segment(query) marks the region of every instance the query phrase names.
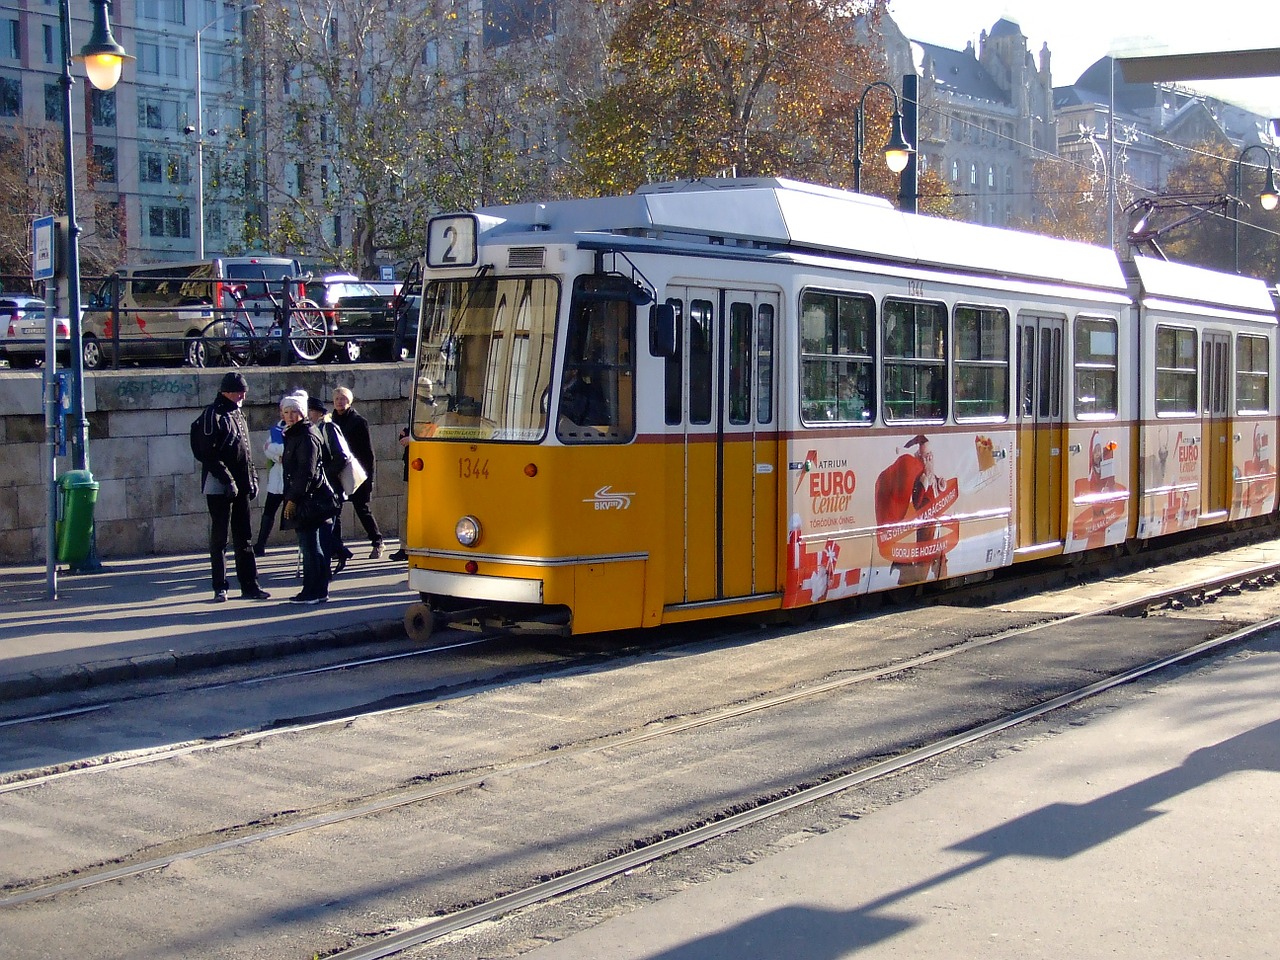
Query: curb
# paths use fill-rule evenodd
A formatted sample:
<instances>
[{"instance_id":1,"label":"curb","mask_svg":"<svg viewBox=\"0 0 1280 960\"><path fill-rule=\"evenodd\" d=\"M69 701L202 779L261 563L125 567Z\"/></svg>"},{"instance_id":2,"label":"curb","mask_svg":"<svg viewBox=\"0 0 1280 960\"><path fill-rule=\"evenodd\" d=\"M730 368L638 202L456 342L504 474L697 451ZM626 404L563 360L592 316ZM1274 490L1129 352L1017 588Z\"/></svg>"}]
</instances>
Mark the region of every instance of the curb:
<instances>
[{"instance_id":1,"label":"curb","mask_svg":"<svg viewBox=\"0 0 1280 960\"><path fill-rule=\"evenodd\" d=\"M334 649L405 638L403 620L399 618L351 626L340 631L328 629L293 637L282 637L268 641L254 640L245 644L214 647L180 653L172 651L135 657L105 660L0 677L0 701L33 698L49 694L79 691L113 683L187 674L214 667L265 660L320 650Z\"/></svg>"}]
</instances>

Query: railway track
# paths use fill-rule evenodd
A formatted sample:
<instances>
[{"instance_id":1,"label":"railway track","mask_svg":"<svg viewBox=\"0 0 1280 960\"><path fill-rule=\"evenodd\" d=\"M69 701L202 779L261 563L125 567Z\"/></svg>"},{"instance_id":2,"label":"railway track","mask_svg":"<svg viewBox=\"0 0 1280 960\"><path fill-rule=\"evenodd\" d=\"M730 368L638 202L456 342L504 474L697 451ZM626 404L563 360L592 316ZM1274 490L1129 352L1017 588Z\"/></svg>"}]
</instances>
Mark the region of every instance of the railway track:
<instances>
[{"instance_id":1,"label":"railway track","mask_svg":"<svg viewBox=\"0 0 1280 960\"><path fill-rule=\"evenodd\" d=\"M444 805L436 820L454 818L458 804L489 790L493 781L509 784L531 775L547 779L550 770L584 765L599 773L613 766L611 759L666 749L661 743L715 737L765 718L779 717L803 704L830 704L863 685L896 682L951 663L965 663L981 650L1024 643L1055 646L1033 638L1048 631L1078 629L1081 624L1172 609L1191 588L1200 596L1231 596L1239 583L1262 587L1276 572L1272 566L1255 565L1215 582L1152 592L1084 615L993 629L911 656L890 658L782 692L747 694L739 702L668 716L653 716L624 729L597 728L591 735L557 742L542 750L491 757L488 763L453 772L419 769L405 778L410 785L365 795L348 795L315 809L285 811L166 841L163 856L148 856L149 849L136 849L94 864L77 863L56 874L8 880L0 901L0 930L5 911L59 902L65 896L109 882L117 882L273 842L306 842L307 836L384 820L398 811L427 816L434 805ZM456 900L441 899L429 910L447 915L405 934L406 940L362 944L354 949L397 951L520 907L527 897L531 903L626 869L634 856L643 862L756 821L756 811L786 811L878 776L889 776L903 757L924 757L1003 729L1074 701L1146 673L1237 641L1233 632L1226 637L1192 644L1185 649L1116 671L1115 677L1075 686L1034 703L1023 704L944 736L904 733L875 748L843 757L836 766L782 783L765 780L738 786L733 803L708 806L695 824L666 824L642 838L615 836L604 852L625 849L624 855L589 857L574 865L525 870L535 877L554 873L554 879L531 884L510 878L503 893L471 896L467 910L451 910ZM331 732L358 722L376 722L373 714L329 722L324 729ZM228 755L244 751L254 740L198 746L203 751L225 746ZM315 736L321 725L272 732L282 737ZM894 760L868 765L867 756L893 753ZM663 651L659 657L678 661L680 651ZM421 713L426 707L402 707L401 714ZM168 760L190 755L177 751Z\"/></svg>"}]
</instances>

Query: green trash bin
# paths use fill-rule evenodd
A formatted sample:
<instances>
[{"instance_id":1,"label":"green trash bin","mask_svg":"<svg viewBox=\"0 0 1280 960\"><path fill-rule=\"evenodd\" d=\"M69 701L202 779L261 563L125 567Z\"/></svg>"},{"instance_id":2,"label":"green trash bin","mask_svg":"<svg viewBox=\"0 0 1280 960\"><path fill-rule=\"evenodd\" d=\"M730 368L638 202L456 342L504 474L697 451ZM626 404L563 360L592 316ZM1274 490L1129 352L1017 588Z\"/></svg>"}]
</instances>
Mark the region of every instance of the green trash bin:
<instances>
[{"instance_id":1,"label":"green trash bin","mask_svg":"<svg viewBox=\"0 0 1280 960\"><path fill-rule=\"evenodd\" d=\"M94 509L100 485L87 470L70 470L61 475L58 480L61 494L60 515L56 525L57 560L75 566L85 563L90 553L94 518Z\"/></svg>"}]
</instances>

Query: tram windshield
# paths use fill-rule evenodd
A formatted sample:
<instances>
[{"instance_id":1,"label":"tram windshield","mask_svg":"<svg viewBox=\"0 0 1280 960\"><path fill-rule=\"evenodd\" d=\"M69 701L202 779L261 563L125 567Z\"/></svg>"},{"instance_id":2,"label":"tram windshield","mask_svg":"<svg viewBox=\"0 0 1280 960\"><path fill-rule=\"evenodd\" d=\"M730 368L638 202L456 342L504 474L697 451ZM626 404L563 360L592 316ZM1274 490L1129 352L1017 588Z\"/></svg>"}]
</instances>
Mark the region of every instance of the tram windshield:
<instances>
[{"instance_id":1,"label":"tram windshield","mask_svg":"<svg viewBox=\"0 0 1280 960\"><path fill-rule=\"evenodd\" d=\"M561 286L552 278L499 278L481 276L465 279L434 282L426 286L418 349L411 423L415 439L444 438L538 441L546 431L556 317Z\"/></svg>"}]
</instances>

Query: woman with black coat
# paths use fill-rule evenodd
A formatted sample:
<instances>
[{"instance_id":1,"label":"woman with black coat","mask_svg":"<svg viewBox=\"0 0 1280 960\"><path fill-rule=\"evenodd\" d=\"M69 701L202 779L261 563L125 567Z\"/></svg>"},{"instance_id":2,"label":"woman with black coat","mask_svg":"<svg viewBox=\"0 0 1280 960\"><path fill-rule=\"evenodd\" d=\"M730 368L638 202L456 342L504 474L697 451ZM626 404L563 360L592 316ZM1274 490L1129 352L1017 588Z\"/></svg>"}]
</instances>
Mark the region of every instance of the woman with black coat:
<instances>
[{"instance_id":1,"label":"woman with black coat","mask_svg":"<svg viewBox=\"0 0 1280 960\"><path fill-rule=\"evenodd\" d=\"M302 591L289 599L293 602L316 604L327 602L330 577L329 562L321 546L323 527L332 523L331 519L305 523L298 522L298 505L312 498L316 487L321 479L321 451L323 441L306 416L307 395L300 391L286 396L281 403L281 412L286 424L282 462L284 481L284 506L282 527L286 521L294 527L302 559L303 577Z\"/></svg>"}]
</instances>

